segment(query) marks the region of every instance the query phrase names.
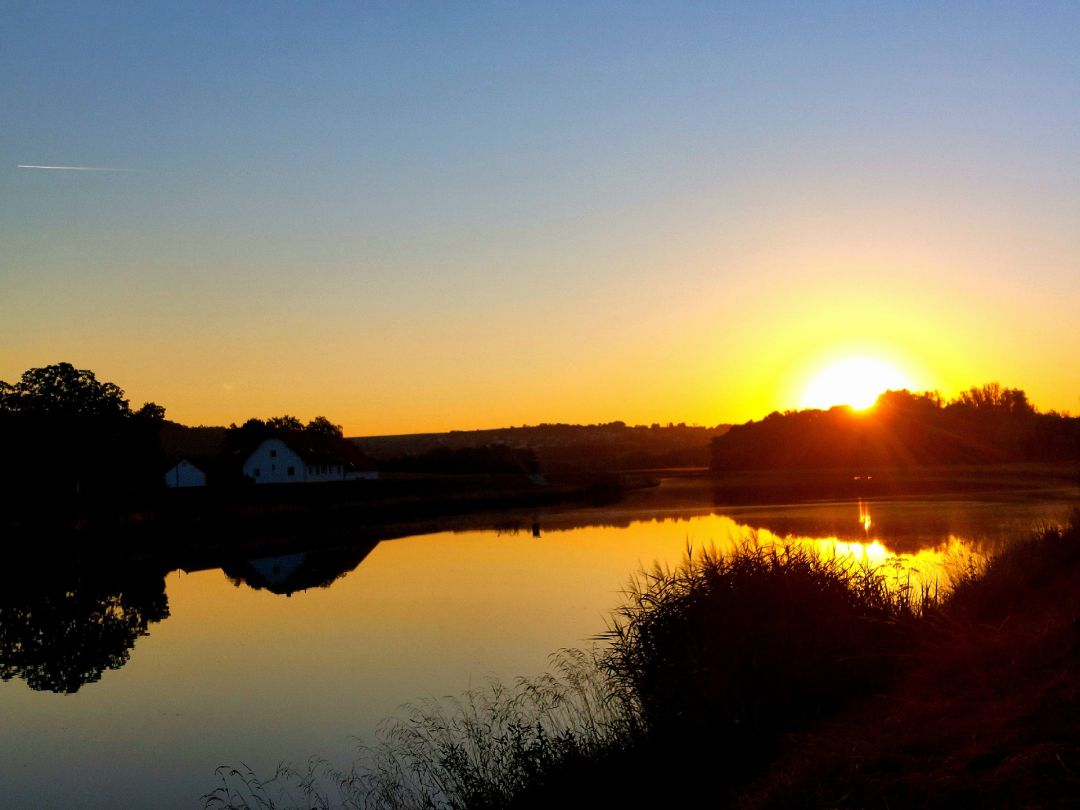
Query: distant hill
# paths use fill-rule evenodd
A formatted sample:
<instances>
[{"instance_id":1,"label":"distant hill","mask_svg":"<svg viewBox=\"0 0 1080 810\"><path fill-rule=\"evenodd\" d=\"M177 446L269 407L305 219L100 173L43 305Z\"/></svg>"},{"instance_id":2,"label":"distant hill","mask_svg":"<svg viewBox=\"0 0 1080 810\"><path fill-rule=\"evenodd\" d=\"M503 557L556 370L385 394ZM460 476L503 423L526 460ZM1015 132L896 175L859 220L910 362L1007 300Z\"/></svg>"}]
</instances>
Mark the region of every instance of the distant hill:
<instances>
[{"instance_id":1,"label":"distant hill","mask_svg":"<svg viewBox=\"0 0 1080 810\"><path fill-rule=\"evenodd\" d=\"M502 445L515 449L530 450L535 454L541 472L553 473L578 471L621 470L682 467L704 467L708 465L710 441L726 432L729 426L706 427L681 425L628 426L621 421L596 425L548 424L496 429L384 436L359 437L352 440L366 453L377 460L421 455L439 449L458 449Z\"/></svg>"},{"instance_id":2,"label":"distant hill","mask_svg":"<svg viewBox=\"0 0 1080 810\"><path fill-rule=\"evenodd\" d=\"M938 395L896 391L884 393L870 412L859 412L847 407L774 413L761 420L739 425L711 442L711 465L714 471L831 468L852 470L887 467L1018 462L1056 462L1080 460L1080 418L1053 413L1039 413L1028 401L1025 392L992 384L966 391L959 398L946 404Z\"/></svg>"},{"instance_id":3,"label":"distant hill","mask_svg":"<svg viewBox=\"0 0 1080 810\"><path fill-rule=\"evenodd\" d=\"M495 446L532 451L542 473L708 466L710 442L728 430L727 424L714 427L678 425L628 426L620 421L596 425L550 424L493 429L383 436L356 437L349 440L376 461L405 460L443 450L462 450ZM160 434L162 450L168 458L208 458L220 453L225 442L226 428L213 426L190 427L165 420Z\"/></svg>"}]
</instances>

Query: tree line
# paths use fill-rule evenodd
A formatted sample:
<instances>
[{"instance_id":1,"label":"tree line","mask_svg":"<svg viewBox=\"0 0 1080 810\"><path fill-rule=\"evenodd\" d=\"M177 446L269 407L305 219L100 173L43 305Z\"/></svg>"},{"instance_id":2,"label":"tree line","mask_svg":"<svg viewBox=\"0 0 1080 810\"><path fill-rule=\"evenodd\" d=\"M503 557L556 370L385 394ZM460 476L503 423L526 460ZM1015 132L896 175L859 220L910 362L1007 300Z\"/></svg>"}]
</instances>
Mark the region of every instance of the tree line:
<instances>
[{"instance_id":1,"label":"tree line","mask_svg":"<svg viewBox=\"0 0 1080 810\"><path fill-rule=\"evenodd\" d=\"M863 468L920 465L1080 461L1080 419L1052 411L1040 412L1032 405L1024 391L991 383L968 389L948 402L937 392L888 391L880 396L873 408L863 413L846 406L771 413L763 419L734 427L711 442L711 466L715 471L764 469Z\"/></svg>"},{"instance_id":2,"label":"tree line","mask_svg":"<svg viewBox=\"0 0 1080 810\"><path fill-rule=\"evenodd\" d=\"M5 464L0 465L0 484L8 495L29 494L53 496L105 490L139 489L160 478L161 453L158 438L166 409L150 401L133 411L123 391L113 383L99 381L92 371L76 368L67 362L27 370L14 385L0 380L0 439L6 451Z\"/></svg>"}]
</instances>

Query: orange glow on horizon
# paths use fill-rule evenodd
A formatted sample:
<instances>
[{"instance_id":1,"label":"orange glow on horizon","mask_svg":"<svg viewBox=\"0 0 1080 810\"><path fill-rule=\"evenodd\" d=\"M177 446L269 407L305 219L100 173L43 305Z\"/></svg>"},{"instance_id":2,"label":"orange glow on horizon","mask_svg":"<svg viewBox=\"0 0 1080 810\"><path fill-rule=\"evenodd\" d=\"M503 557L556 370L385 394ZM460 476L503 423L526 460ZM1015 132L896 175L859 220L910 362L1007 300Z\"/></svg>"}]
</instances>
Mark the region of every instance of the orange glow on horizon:
<instances>
[{"instance_id":1,"label":"orange glow on horizon","mask_svg":"<svg viewBox=\"0 0 1080 810\"><path fill-rule=\"evenodd\" d=\"M879 395L887 390L914 389L910 376L890 361L871 356L849 356L833 361L817 371L803 390L799 406L805 408L820 408L825 409L838 405L848 405L857 411L865 410L873 406Z\"/></svg>"}]
</instances>

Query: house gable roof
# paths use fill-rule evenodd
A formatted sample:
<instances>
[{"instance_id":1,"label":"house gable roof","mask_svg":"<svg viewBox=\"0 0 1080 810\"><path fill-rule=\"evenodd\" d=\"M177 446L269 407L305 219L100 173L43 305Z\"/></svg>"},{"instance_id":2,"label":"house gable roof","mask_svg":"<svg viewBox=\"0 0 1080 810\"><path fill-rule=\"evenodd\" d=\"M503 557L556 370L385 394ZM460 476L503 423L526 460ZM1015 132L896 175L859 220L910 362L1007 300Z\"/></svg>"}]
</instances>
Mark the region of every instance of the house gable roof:
<instances>
[{"instance_id":1,"label":"house gable roof","mask_svg":"<svg viewBox=\"0 0 1080 810\"><path fill-rule=\"evenodd\" d=\"M348 469L358 471L372 471L377 469L375 462L352 443L343 439L310 434L306 432L296 431L267 437L256 444L244 456L245 460L267 441L275 439L281 442L299 457L306 465L343 465Z\"/></svg>"}]
</instances>

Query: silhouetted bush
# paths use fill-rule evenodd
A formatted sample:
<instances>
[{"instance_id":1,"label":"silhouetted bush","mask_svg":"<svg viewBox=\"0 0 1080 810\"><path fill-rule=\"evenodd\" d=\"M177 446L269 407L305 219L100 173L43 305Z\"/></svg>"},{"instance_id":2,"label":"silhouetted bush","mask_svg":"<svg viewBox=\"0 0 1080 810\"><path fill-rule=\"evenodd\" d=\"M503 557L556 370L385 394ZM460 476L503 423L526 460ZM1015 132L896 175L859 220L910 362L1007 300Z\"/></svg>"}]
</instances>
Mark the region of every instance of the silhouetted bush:
<instances>
[{"instance_id":1,"label":"silhouetted bush","mask_svg":"<svg viewBox=\"0 0 1080 810\"><path fill-rule=\"evenodd\" d=\"M854 564L848 558L822 557L813 550L796 547L745 548L731 555L708 553L689 559L675 571L657 570L640 579L615 617L606 667L612 678L635 695L651 742L663 749L706 750L719 761L711 767L735 774L748 767L773 744L778 733L800 727L885 684L897 670L896 656L908 646L918 617L934 600L933 595L888 583L883 572Z\"/></svg>"}]
</instances>

